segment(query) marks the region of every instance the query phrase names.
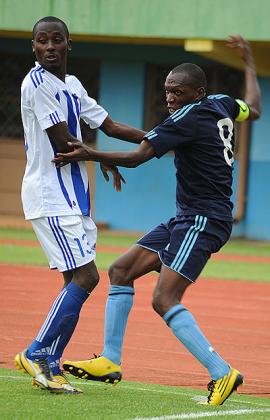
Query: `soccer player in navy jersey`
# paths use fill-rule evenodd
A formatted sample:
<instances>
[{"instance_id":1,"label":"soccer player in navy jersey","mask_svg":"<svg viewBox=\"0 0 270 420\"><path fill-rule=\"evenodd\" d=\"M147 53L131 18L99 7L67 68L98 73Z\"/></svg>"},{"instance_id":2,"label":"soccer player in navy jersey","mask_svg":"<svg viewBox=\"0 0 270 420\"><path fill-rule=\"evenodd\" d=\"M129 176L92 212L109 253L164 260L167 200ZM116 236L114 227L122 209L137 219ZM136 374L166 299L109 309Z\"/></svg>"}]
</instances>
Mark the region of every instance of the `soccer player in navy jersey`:
<instances>
[{"instance_id":1,"label":"soccer player in navy jersey","mask_svg":"<svg viewBox=\"0 0 270 420\"><path fill-rule=\"evenodd\" d=\"M37 60L36 65L29 72L22 83L21 102L22 119L24 129L27 161L22 188L22 199L25 216L31 223L49 261L50 268L56 268L63 274L64 287L53 304L44 323L36 337L26 350L16 354L15 361L17 367L32 376L34 384L51 392L80 393L79 389L72 386L60 369L60 358L72 335L78 321L81 308L99 281L99 277L95 263L97 230L95 224L91 218L89 185L86 167L84 162L73 163L65 168L58 168L51 162L56 153L70 150L66 142L82 140L80 125L81 117L92 129L99 128L110 136L137 143L141 141L145 132L114 121L109 116L107 112L90 97L78 79L72 75L67 75L67 58L71 45L68 28L64 22L54 16L48 16L41 19L34 25L32 46ZM113 173L115 189L120 190L122 178L116 167L103 165L101 169L107 181L109 170Z\"/></svg>"},{"instance_id":2,"label":"soccer player in navy jersey","mask_svg":"<svg viewBox=\"0 0 270 420\"><path fill-rule=\"evenodd\" d=\"M188 63L177 66L168 74L165 84L167 106L170 116L148 133L138 148L130 152L108 152L96 151L80 143L72 144L73 152L61 154L54 160L59 167L73 161L90 160L132 168L136 167L154 157L161 158L167 151L175 152L176 181L176 215L166 222L162 223L144 236L124 254L117 259L109 269L109 275L111 284L106 306L104 349L100 357L84 361L75 362L69 361L64 362L64 369L77 376L87 379L114 382L121 380L121 356L124 334L129 313L133 304L134 290L134 281L139 277L154 270L161 272L153 294L153 308L160 315L177 338L208 371L211 378L207 405L221 405L243 381L243 376L218 354L202 332L193 316L181 302L188 286L195 282L211 255L219 250L229 239L232 227L232 207L231 196L234 138L234 121L254 120L260 117L260 89L257 81L255 65L249 43L239 36L234 36L229 39L228 45L239 50L245 69L245 90L244 101L232 98L223 94L206 96L206 78L202 69L196 65Z\"/></svg>"}]
</instances>

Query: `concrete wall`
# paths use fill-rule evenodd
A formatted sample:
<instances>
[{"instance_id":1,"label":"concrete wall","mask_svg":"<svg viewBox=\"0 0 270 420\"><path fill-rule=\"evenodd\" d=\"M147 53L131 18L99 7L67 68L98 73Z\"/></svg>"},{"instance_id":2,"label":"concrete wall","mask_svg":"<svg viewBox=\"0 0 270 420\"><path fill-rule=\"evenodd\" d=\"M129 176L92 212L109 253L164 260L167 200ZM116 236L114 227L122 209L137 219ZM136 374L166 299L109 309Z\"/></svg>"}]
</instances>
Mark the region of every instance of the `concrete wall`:
<instances>
[{"instance_id":1,"label":"concrete wall","mask_svg":"<svg viewBox=\"0 0 270 420\"><path fill-rule=\"evenodd\" d=\"M1 139L0 144L0 215L18 216L22 216L22 208L20 196L21 182L25 166L25 149L23 140Z\"/></svg>"},{"instance_id":2,"label":"concrete wall","mask_svg":"<svg viewBox=\"0 0 270 420\"><path fill-rule=\"evenodd\" d=\"M155 159L135 169L124 169L120 170L128 181L121 194L114 192L111 185L105 184L98 170L96 179L96 196L95 217L97 222L107 222L112 229L147 230L174 214L175 208L175 181L173 157L169 155L159 160ZM270 208L270 190L268 186L268 179L270 179L270 143L269 139L270 123L268 117L270 110L270 87L269 78L259 78L263 97L263 114L260 120L253 123L251 133L251 142L247 196L247 206L244 220L233 228L233 236L244 236L251 239L263 239L270 240L270 226L268 213ZM112 115L114 119L126 122L137 127L142 127L144 102L142 88L144 81L143 63L135 63L127 65L123 62L104 61L102 65L100 98L103 105ZM137 146L106 138L102 133L98 138L98 147L102 150L126 150ZM234 174L234 202L236 194L238 169L238 164L236 160Z\"/></svg>"},{"instance_id":3,"label":"concrete wall","mask_svg":"<svg viewBox=\"0 0 270 420\"><path fill-rule=\"evenodd\" d=\"M270 221L269 217L270 209L270 189L269 185L270 173L270 123L269 119L270 111L270 78L260 78L260 83L262 94L262 107L263 111L260 120L253 123L251 144L250 151L249 178L247 196L247 209L245 218L242 223L234 227L234 235L242 235L251 239L261 239L270 240Z\"/></svg>"},{"instance_id":4,"label":"concrete wall","mask_svg":"<svg viewBox=\"0 0 270 420\"><path fill-rule=\"evenodd\" d=\"M91 193L94 204L94 216L96 221L108 224L112 229L147 230L156 224L174 214L175 208L175 179L173 161L173 157L169 155L159 160L153 160L136 169L123 169L122 171L127 181L122 193L116 193L110 184L106 184L96 164L89 164L89 172L91 180ZM74 54L102 58L101 67L99 101L110 113L113 119L125 122L136 127L143 127L144 110L145 66L147 62L173 62L177 56L178 60L186 60L186 56L183 51L175 47L121 46L114 46L110 49L108 44L99 46L80 43L77 47L75 42ZM270 143L269 139L270 125L268 116L270 112L270 78L260 78L263 102L263 113L261 119L253 124L251 136L250 165L246 216L242 222L234 227L234 235L257 239L270 239L270 225L269 221L270 195L268 183L270 176ZM20 189L25 163L25 155L23 141L0 139L0 215L23 215L20 200ZM109 139L99 131L98 138L98 148L103 149L126 150L137 146L120 141ZM10 41L7 48L16 52L16 41ZM24 51L28 51L29 45L27 41L19 43ZM237 161L235 167L235 189L237 182ZM2 44L3 51L6 44Z\"/></svg>"},{"instance_id":5,"label":"concrete wall","mask_svg":"<svg viewBox=\"0 0 270 420\"><path fill-rule=\"evenodd\" d=\"M106 184L98 169L96 177L96 192L95 217L97 222L107 222L112 229L145 230L154 225L162 218L167 217L175 212L173 195L175 188L174 173L172 166L172 157L162 159L160 162L153 160L136 169L120 169L128 184L123 187L123 193L118 193L114 191L111 184ZM118 61L103 61L102 66L100 88L100 102L110 113L115 120L122 121L130 125L141 128L143 124L144 106L144 63L129 63ZM102 150L132 150L136 145L108 138L99 131L98 140L98 148Z\"/></svg>"},{"instance_id":6,"label":"concrete wall","mask_svg":"<svg viewBox=\"0 0 270 420\"><path fill-rule=\"evenodd\" d=\"M21 200L21 187L26 161L25 149L23 140L7 139L0 138L0 217L7 217L24 218ZM88 162L87 167L91 188L91 202L94 209L95 205L94 199L95 195L95 164L92 162Z\"/></svg>"}]
</instances>

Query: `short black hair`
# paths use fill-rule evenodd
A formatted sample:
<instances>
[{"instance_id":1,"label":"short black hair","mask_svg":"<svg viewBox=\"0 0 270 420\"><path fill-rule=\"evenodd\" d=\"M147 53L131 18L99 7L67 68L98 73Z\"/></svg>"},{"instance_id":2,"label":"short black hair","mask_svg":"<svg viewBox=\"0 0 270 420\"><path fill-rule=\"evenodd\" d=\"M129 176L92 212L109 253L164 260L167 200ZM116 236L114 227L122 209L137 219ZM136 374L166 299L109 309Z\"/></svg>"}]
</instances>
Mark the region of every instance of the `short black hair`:
<instances>
[{"instance_id":1,"label":"short black hair","mask_svg":"<svg viewBox=\"0 0 270 420\"><path fill-rule=\"evenodd\" d=\"M184 63L182 64L177 66L171 70L171 73L184 73L187 77L188 84L195 88L203 87L206 89L207 85L207 81L205 73L202 68L195 64L191 63Z\"/></svg>"},{"instance_id":2,"label":"short black hair","mask_svg":"<svg viewBox=\"0 0 270 420\"><path fill-rule=\"evenodd\" d=\"M53 16L47 16L38 20L35 24L33 28L32 34L33 38L34 38L38 24L42 22L53 22L60 23L63 27L65 31L67 38L69 38L69 31L67 26L65 22L58 18Z\"/></svg>"}]
</instances>

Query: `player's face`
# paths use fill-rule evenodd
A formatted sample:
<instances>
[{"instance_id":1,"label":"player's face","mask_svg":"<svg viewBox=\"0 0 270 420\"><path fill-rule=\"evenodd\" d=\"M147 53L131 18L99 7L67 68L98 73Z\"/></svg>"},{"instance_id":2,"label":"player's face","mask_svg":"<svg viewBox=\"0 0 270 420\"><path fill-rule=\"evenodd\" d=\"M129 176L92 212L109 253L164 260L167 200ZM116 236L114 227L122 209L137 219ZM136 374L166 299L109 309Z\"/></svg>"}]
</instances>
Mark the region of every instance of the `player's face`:
<instances>
[{"instance_id":1,"label":"player's face","mask_svg":"<svg viewBox=\"0 0 270 420\"><path fill-rule=\"evenodd\" d=\"M60 22L40 22L37 27L34 38L32 42L33 50L36 56L37 60L41 66L52 73L57 75L66 68L67 56L68 51L71 49L71 41L67 37L65 30L63 26Z\"/></svg>"},{"instance_id":2,"label":"player's face","mask_svg":"<svg viewBox=\"0 0 270 420\"><path fill-rule=\"evenodd\" d=\"M166 79L165 84L165 90L167 106L168 110L171 115L173 113L177 110L188 104L200 99L204 96L205 92L204 88L195 88L191 86L186 82L188 82L187 75L183 73L169 73Z\"/></svg>"}]
</instances>

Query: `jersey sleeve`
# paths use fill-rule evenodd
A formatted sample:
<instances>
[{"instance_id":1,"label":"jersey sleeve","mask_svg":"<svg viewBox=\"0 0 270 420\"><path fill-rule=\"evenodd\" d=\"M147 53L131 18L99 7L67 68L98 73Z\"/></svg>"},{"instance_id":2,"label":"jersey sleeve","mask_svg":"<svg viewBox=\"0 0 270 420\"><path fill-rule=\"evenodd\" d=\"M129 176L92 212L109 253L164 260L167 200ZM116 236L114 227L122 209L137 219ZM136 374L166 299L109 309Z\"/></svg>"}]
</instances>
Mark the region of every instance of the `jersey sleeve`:
<instances>
[{"instance_id":1,"label":"jersey sleeve","mask_svg":"<svg viewBox=\"0 0 270 420\"><path fill-rule=\"evenodd\" d=\"M81 106L81 110L80 115L83 120L88 124L89 124L90 128L93 129L100 127L108 115L108 113L99 105L97 103L93 98L89 97L89 96L86 90L82 87Z\"/></svg>"},{"instance_id":2,"label":"jersey sleeve","mask_svg":"<svg viewBox=\"0 0 270 420\"><path fill-rule=\"evenodd\" d=\"M48 83L43 83L38 86L32 99L32 109L38 120L42 130L45 130L50 127L66 120L58 100L56 98L55 93L52 88Z\"/></svg>"},{"instance_id":3,"label":"jersey sleeve","mask_svg":"<svg viewBox=\"0 0 270 420\"><path fill-rule=\"evenodd\" d=\"M191 110L185 113L185 106L182 110L176 111L173 115L168 118L161 124L156 127L145 135L144 138L150 142L154 150L156 158L159 158L168 152L173 151L179 148L183 145L193 142L196 138L196 119L197 121L196 113Z\"/></svg>"},{"instance_id":4,"label":"jersey sleeve","mask_svg":"<svg viewBox=\"0 0 270 420\"><path fill-rule=\"evenodd\" d=\"M234 120L240 122L247 120L249 116L250 112L248 105L242 100L240 99L235 99L229 96L225 95L218 95L216 96L220 96L222 101L226 103L226 106L229 112Z\"/></svg>"}]
</instances>

